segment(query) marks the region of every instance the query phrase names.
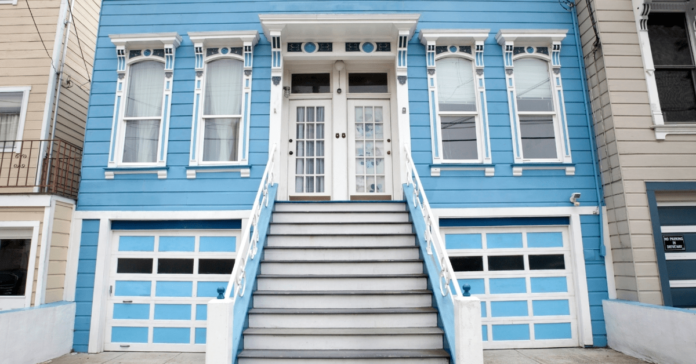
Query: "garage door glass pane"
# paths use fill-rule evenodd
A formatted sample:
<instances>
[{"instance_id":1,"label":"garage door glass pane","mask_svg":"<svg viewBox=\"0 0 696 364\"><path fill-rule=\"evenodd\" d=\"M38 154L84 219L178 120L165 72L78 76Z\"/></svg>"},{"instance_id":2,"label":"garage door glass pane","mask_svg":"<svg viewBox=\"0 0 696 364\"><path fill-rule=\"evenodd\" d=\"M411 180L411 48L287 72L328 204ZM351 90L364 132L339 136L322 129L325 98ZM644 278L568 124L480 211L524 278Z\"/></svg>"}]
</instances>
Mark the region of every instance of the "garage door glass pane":
<instances>
[{"instance_id":1,"label":"garage door glass pane","mask_svg":"<svg viewBox=\"0 0 696 364\"><path fill-rule=\"evenodd\" d=\"M4 239L0 241L0 296L17 295L24 296L31 243L30 239Z\"/></svg>"},{"instance_id":2,"label":"garage door glass pane","mask_svg":"<svg viewBox=\"0 0 696 364\"><path fill-rule=\"evenodd\" d=\"M562 270L565 269L564 255L529 255L529 266L530 270L553 270L558 269Z\"/></svg>"},{"instance_id":3,"label":"garage door glass pane","mask_svg":"<svg viewBox=\"0 0 696 364\"><path fill-rule=\"evenodd\" d=\"M479 271L483 271L483 258L480 256L473 257L449 257L454 271L461 272Z\"/></svg>"},{"instance_id":4,"label":"garage door glass pane","mask_svg":"<svg viewBox=\"0 0 696 364\"><path fill-rule=\"evenodd\" d=\"M233 259L200 259L199 262L198 274L231 274L234 266L235 260Z\"/></svg>"},{"instance_id":5,"label":"garage door glass pane","mask_svg":"<svg viewBox=\"0 0 696 364\"><path fill-rule=\"evenodd\" d=\"M151 274L153 266L153 259L147 259L125 258L119 258L117 265L117 273L144 274Z\"/></svg>"},{"instance_id":6,"label":"garage door glass pane","mask_svg":"<svg viewBox=\"0 0 696 364\"><path fill-rule=\"evenodd\" d=\"M503 271L520 270L524 270L524 260L522 255L517 256L488 256L488 271Z\"/></svg>"},{"instance_id":7,"label":"garage door glass pane","mask_svg":"<svg viewBox=\"0 0 696 364\"><path fill-rule=\"evenodd\" d=\"M158 259L158 274L193 274L193 259Z\"/></svg>"}]
</instances>

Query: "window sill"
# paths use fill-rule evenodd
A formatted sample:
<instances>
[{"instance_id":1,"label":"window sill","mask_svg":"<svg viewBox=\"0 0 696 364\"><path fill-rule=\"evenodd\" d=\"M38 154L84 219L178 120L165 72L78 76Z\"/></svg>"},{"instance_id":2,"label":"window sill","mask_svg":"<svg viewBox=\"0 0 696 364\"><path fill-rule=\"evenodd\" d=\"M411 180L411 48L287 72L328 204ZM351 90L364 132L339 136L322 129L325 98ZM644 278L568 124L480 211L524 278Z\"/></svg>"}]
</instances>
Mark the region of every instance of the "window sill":
<instances>
[{"instance_id":1,"label":"window sill","mask_svg":"<svg viewBox=\"0 0 696 364\"><path fill-rule=\"evenodd\" d=\"M239 172L241 178L246 178L250 177L250 172L251 166L245 165L219 165L215 166L186 166L186 174L188 179L195 179L198 173L220 173Z\"/></svg>"},{"instance_id":2,"label":"window sill","mask_svg":"<svg viewBox=\"0 0 696 364\"><path fill-rule=\"evenodd\" d=\"M682 123L678 124L673 122L673 124L659 125L655 125L651 127L654 129L656 140L665 140L668 134L679 134L681 135L696 134L696 123Z\"/></svg>"},{"instance_id":3,"label":"window sill","mask_svg":"<svg viewBox=\"0 0 696 364\"><path fill-rule=\"evenodd\" d=\"M121 167L115 168L105 168L105 179L114 179L115 175L122 174L157 174L158 179L166 179L167 175L168 167L141 167L125 168Z\"/></svg>"},{"instance_id":4,"label":"window sill","mask_svg":"<svg viewBox=\"0 0 696 364\"><path fill-rule=\"evenodd\" d=\"M492 164L430 164L431 177L438 177L441 175L441 171L463 171L480 170L484 171L485 177L490 177L494 176L495 172L495 166Z\"/></svg>"},{"instance_id":5,"label":"window sill","mask_svg":"<svg viewBox=\"0 0 696 364\"><path fill-rule=\"evenodd\" d=\"M522 164L513 164L513 176L522 176L524 170L565 170L565 174L569 176L575 175L575 164L551 163L524 163Z\"/></svg>"}]
</instances>

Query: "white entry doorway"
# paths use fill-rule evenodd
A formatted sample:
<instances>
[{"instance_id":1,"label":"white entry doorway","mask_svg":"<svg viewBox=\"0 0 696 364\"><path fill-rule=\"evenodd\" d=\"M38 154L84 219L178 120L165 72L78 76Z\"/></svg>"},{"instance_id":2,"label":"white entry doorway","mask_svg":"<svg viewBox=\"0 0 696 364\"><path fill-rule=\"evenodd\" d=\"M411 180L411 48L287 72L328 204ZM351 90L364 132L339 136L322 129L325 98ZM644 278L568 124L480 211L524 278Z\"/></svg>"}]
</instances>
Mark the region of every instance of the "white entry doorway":
<instances>
[{"instance_id":1,"label":"white entry doorway","mask_svg":"<svg viewBox=\"0 0 696 364\"><path fill-rule=\"evenodd\" d=\"M352 199L391 199L392 167L390 108L388 100L348 100L348 123L349 139L348 143L349 179L349 192Z\"/></svg>"},{"instance_id":2,"label":"white entry doorway","mask_svg":"<svg viewBox=\"0 0 696 364\"><path fill-rule=\"evenodd\" d=\"M330 199L332 188L332 140L330 136L333 129L331 114L331 100L296 100L290 102L288 149L288 185L291 196L297 199L313 199L317 200Z\"/></svg>"}]
</instances>

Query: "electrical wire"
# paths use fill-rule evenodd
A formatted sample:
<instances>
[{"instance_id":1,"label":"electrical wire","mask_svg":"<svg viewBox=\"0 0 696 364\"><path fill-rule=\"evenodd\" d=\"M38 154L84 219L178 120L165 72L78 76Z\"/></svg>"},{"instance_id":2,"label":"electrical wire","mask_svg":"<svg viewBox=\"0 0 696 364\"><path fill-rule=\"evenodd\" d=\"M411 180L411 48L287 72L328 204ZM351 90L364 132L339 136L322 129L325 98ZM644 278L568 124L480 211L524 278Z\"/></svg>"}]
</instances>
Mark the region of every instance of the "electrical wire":
<instances>
[{"instance_id":1,"label":"electrical wire","mask_svg":"<svg viewBox=\"0 0 696 364\"><path fill-rule=\"evenodd\" d=\"M83 61L83 64L85 69L88 82L91 82L90 72L85 59L83 51L81 46L81 42L77 28L74 14L72 11L72 7L68 7L70 14L71 18L76 35L81 57Z\"/></svg>"},{"instance_id":2,"label":"electrical wire","mask_svg":"<svg viewBox=\"0 0 696 364\"><path fill-rule=\"evenodd\" d=\"M29 4L29 0L26 0L27 8L28 9L34 25L43 46L47 55L51 61L51 65L55 72L58 72L55 67L53 60L49 52L48 51L44 41L42 37L37 24L33 15L33 13Z\"/></svg>"}]
</instances>

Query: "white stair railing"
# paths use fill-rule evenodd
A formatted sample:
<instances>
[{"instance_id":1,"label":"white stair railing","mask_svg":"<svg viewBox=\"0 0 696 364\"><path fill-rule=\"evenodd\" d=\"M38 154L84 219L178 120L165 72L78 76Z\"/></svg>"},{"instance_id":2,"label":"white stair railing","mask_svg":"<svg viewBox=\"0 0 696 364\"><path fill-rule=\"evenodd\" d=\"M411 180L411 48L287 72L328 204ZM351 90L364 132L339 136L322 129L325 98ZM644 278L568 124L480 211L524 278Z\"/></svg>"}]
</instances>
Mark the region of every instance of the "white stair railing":
<instances>
[{"instance_id":1,"label":"white stair railing","mask_svg":"<svg viewBox=\"0 0 696 364\"><path fill-rule=\"evenodd\" d=\"M246 287L246 268L247 262L254 259L258 250L258 243L260 239L258 225L261 214L263 208L268 206L268 197L269 187L274 186L274 167L276 156L276 145L274 144L269 155L269 159L259 185L259 189L256 195L252 209L249 216L249 221L242 234L240 248L238 252L238 257L243 257L242 259L238 258L235 265L225 293L225 297L234 299L238 296L244 296Z\"/></svg>"},{"instance_id":2,"label":"white stair railing","mask_svg":"<svg viewBox=\"0 0 696 364\"><path fill-rule=\"evenodd\" d=\"M439 283L442 296L449 295L454 301L454 296L462 297L462 293L452 266L444 243L442 240L437 221L430 207L425 191L408 147L404 147L406 159L406 168L407 186L413 186L413 192L412 197L414 206L419 207L425 222L425 229L426 251L434 261L436 268L439 264L440 270ZM451 293L450 281L454 281L455 292Z\"/></svg>"}]
</instances>

